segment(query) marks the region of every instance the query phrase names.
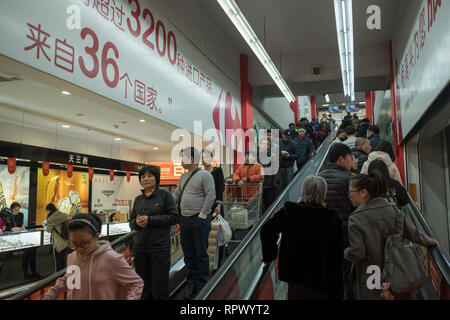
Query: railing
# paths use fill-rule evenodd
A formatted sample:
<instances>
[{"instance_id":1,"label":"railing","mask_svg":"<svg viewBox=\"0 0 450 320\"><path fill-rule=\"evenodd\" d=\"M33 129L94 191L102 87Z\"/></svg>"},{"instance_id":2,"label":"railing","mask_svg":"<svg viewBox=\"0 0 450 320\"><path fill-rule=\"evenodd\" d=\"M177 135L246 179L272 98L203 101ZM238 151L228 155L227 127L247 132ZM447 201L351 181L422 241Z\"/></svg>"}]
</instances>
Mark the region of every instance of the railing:
<instances>
[{"instance_id":1,"label":"railing","mask_svg":"<svg viewBox=\"0 0 450 320\"><path fill-rule=\"evenodd\" d=\"M39 292L41 293L41 297L44 293L44 290L55 282L59 278L63 276L66 272L66 268L57 272L40 281L31 287L15 295L7 300L24 300ZM134 236L135 232L136 231L132 231L124 235L111 242L111 247L115 250L124 246L122 245L125 244Z\"/></svg>"},{"instance_id":2,"label":"railing","mask_svg":"<svg viewBox=\"0 0 450 320\"><path fill-rule=\"evenodd\" d=\"M281 194L258 221L227 260L199 293L196 298L197 300L214 299L222 300L235 299L242 300L251 299L254 295L256 290L269 272L274 270L276 261L266 265L260 261L261 251L260 231L262 226L289 201L298 202L301 194L301 187L305 178L310 175L317 174L324 165L329 148L335 135L330 135L322 144L317 151L315 156L307 163L284 190Z\"/></svg>"},{"instance_id":3,"label":"railing","mask_svg":"<svg viewBox=\"0 0 450 320\"><path fill-rule=\"evenodd\" d=\"M426 248L419 246L415 246L416 252L421 263L428 286L426 284L422 289L422 294L425 299L431 299L450 300L450 258L446 252L442 247L436 247ZM438 239L412 199L409 195L409 204L402 208L404 213L409 217L411 221L419 231L435 239Z\"/></svg>"}]
</instances>

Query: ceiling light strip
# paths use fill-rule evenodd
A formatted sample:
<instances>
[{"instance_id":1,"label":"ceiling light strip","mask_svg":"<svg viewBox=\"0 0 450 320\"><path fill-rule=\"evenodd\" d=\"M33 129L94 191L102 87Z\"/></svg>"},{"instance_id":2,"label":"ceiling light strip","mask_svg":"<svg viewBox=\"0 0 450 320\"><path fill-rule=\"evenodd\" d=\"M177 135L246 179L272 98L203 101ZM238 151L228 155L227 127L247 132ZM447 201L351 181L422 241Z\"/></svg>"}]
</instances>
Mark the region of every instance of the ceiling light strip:
<instances>
[{"instance_id":1,"label":"ceiling light strip","mask_svg":"<svg viewBox=\"0 0 450 320\"><path fill-rule=\"evenodd\" d=\"M234 0L217 0L220 5L229 18L233 23L252 50L275 82L283 94L290 103L296 100L293 94L264 48L256 35Z\"/></svg>"}]
</instances>

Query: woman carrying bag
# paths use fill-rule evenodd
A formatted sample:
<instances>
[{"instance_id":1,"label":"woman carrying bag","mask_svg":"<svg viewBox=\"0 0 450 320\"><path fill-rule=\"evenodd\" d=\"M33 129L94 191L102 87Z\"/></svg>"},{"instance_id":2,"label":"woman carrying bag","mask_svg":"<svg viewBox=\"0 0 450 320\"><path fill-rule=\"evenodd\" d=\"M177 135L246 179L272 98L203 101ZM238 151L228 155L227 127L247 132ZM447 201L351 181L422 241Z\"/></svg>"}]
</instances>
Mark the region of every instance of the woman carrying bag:
<instances>
[{"instance_id":1,"label":"woman carrying bag","mask_svg":"<svg viewBox=\"0 0 450 320\"><path fill-rule=\"evenodd\" d=\"M66 226L65 222L71 220L71 218L68 214L58 211L53 203L49 203L45 208L47 215L45 231L52 234L51 235L53 242L53 246L56 264L56 272L61 270L66 267L66 258L68 253L69 247L69 240L63 236L68 234L62 230L67 227Z\"/></svg>"}]
</instances>

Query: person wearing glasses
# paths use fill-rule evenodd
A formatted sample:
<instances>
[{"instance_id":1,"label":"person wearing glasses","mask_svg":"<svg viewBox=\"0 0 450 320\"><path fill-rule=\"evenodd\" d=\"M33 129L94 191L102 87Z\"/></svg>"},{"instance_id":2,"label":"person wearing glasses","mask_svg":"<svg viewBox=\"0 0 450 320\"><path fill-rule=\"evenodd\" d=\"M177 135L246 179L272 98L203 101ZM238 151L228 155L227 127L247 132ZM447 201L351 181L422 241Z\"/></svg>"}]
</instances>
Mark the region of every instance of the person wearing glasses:
<instances>
[{"instance_id":1,"label":"person wearing glasses","mask_svg":"<svg viewBox=\"0 0 450 320\"><path fill-rule=\"evenodd\" d=\"M405 238L412 242L426 247L439 246L439 242L420 232L403 217L403 213L394 205L388 202L385 197L388 187L387 183L379 171L374 170L368 175L361 174L352 178L348 190L349 197L353 205L357 208L350 217L348 223L349 245L344 252L344 258L353 263L351 278L354 288L356 300L381 300L382 289L369 289L367 285L368 279L373 273L367 272L368 268L375 265L382 269L384 258L384 248L387 236L393 233L403 234ZM392 291L395 300L415 300L415 292L411 292L399 294Z\"/></svg>"},{"instance_id":2,"label":"person wearing glasses","mask_svg":"<svg viewBox=\"0 0 450 320\"><path fill-rule=\"evenodd\" d=\"M62 293L67 292L67 300L136 300L140 299L144 285L143 281L136 273L121 254L114 251L108 241L98 241L101 231L102 223L99 217L94 214L85 214L76 214L68 224L69 236L71 247L74 251L67 258L67 271L65 275L57 280L55 285L45 294L43 300L56 300Z\"/></svg>"}]
</instances>

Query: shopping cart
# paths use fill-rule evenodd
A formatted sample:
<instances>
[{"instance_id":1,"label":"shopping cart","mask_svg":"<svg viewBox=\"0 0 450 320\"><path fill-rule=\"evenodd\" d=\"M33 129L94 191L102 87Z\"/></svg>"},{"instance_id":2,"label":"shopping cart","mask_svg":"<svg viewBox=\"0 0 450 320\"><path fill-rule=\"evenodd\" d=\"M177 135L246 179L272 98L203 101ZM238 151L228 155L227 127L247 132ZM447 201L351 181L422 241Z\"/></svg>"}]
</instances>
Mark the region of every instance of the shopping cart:
<instances>
[{"instance_id":1,"label":"shopping cart","mask_svg":"<svg viewBox=\"0 0 450 320\"><path fill-rule=\"evenodd\" d=\"M241 229L248 229L257 221L260 215L262 207L262 183L247 183L242 187L236 184L226 183L223 200L224 208L225 220L227 220L232 230Z\"/></svg>"}]
</instances>

